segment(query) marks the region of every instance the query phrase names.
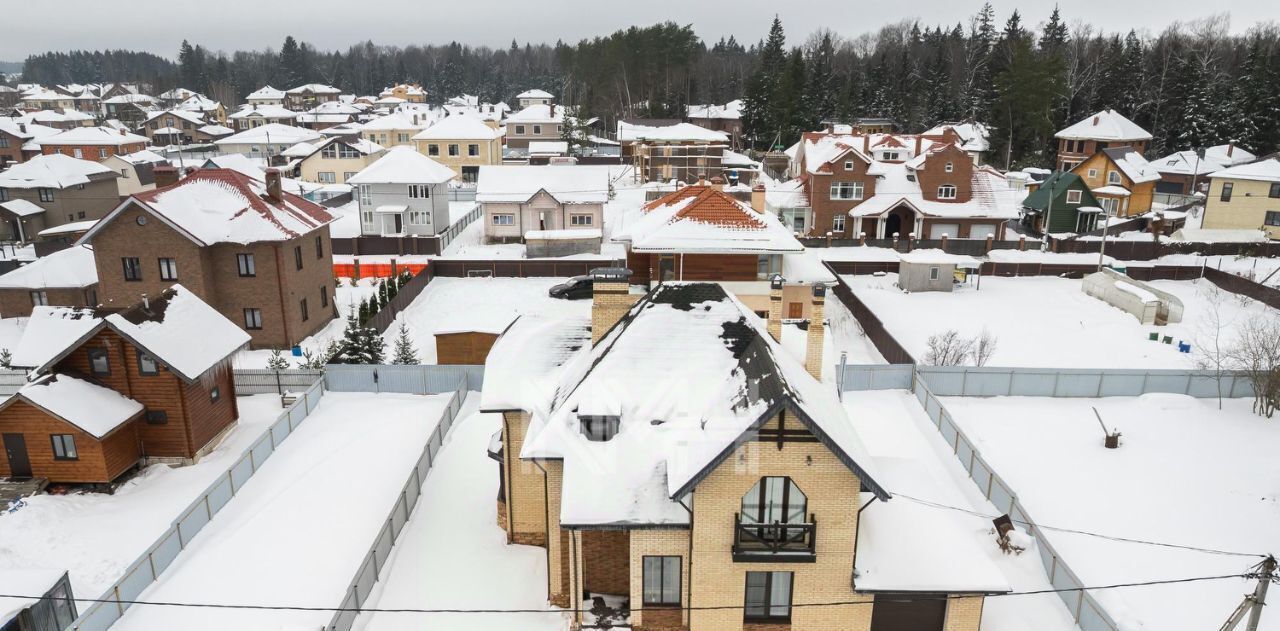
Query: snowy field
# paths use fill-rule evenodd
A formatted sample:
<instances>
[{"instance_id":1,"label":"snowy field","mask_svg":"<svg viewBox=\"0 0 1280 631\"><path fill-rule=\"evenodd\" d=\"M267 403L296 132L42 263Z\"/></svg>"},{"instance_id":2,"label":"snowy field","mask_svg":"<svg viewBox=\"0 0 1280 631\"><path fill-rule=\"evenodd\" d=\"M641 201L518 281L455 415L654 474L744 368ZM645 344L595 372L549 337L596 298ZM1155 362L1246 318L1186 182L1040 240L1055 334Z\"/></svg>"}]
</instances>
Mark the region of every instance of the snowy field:
<instances>
[{"instance_id":1,"label":"snowy field","mask_svg":"<svg viewBox=\"0 0 1280 631\"><path fill-rule=\"evenodd\" d=\"M422 500L403 532L390 561L390 565L365 606L371 608L463 608L546 609L546 553L542 548L506 544L505 532L496 524L496 496L498 485L498 466L485 454L491 435L501 427L501 415L475 413L479 398L474 392L435 462L424 486ZM411 629L496 631L500 630L561 631L568 628L565 615L553 613L495 614L412 614L380 613L363 615L354 626L357 631L388 631Z\"/></svg>"},{"instance_id":2,"label":"snowy field","mask_svg":"<svg viewBox=\"0 0 1280 631\"><path fill-rule=\"evenodd\" d=\"M337 607L420 455L448 400L442 396L328 392L310 416L284 443L154 584L141 595L142 600ZM329 622L332 612L185 608L135 606L112 628L122 630L320 629Z\"/></svg>"},{"instance_id":3,"label":"snowy field","mask_svg":"<svg viewBox=\"0 0 1280 631\"><path fill-rule=\"evenodd\" d=\"M846 392L843 398L846 411L883 477L881 483L893 494L901 493L919 499L991 515L999 514L977 490L911 393L906 391L878 391ZM895 537L931 542L936 547L939 533L935 528L946 526L972 541L972 548L992 562L1012 591L1031 591L1051 589L1034 544L1019 555L1006 555L997 548L990 518L926 506L901 497L889 499L885 506L872 505L867 510L866 519L872 519L871 513L889 508L896 502L894 510L907 511L919 518L914 523L918 530L896 532ZM1060 598L1053 594L987 597L983 606L982 631L1077 631ZM947 574L965 571L954 567L945 567ZM945 566L946 558L937 558L936 562ZM957 548L966 547L959 540Z\"/></svg>"},{"instance_id":4,"label":"snowy field","mask_svg":"<svg viewBox=\"0 0 1280 631\"><path fill-rule=\"evenodd\" d=\"M345 330L347 318L353 306L358 310L359 303L375 293L377 279L369 278L358 279L354 282L349 278L338 278L335 294L335 301L338 307L339 317L328 323L323 329L303 340L300 346L306 351L318 354L325 349L330 341L341 341ZM244 369L258 369L265 368L272 355L271 349L243 350L234 357L235 368ZM292 357L287 349L282 352L283 356L295 365L300 362L301 358Z\"/></svg>"},{"instance_id":5,"label":"snowy field","mask_svg":"<svg viewBox=\"0 0 1280 631\"><path fill-rule=\"evenodd\" d=\"M264 433L281 412L280 399L274 395L254 395L236 399L241 417L237 426L220 446L195 465L175 468L155 464L119 488L114 495L91 493L64 495L43 495L27 498L27 505L10 514L0 514L0 568L37 568L69 569L73 592L79 597L95 598L121 577L126 568L142 554L200 494L230 467Z\"/></svg>"},{"instance_id":6,"label":"snowy field","mask_svg":"<svg viewBox=\"0 0 1280 631\"><path fill-rule=\"evenodd\" d=\"M904 293L895 287L897 274L843 276L857 294L917 360L924 362L929 336L954 328L964 337L977 336L985 328L997 338L997 348L988 366L1083 368L1193 368L1200 353L1200 341L1209 339L1208 323L1215 286L1207 281L1154 281L1150 285L1178 296L1185 306L1183 322L1161 327L1140 324L1134 316L1081 292L1082 281L1050 277L982 277L980 291L967 286L952 293L934 292ZM1221 319L1227 323L1223 340L1230 338L1232 329L1251 317L1274 311L1260 303L1222 291ZM1192 343L1192 353L1178 353L1177 346L1148 341L1148 333L1155 332Z\"/></svg>"},{"instance_id":7,"label":"snowy field","mask_svg":"<svg viewBox=\"0 0 1280 631\"><path fill-rule=\"evenodd\" d=\"M1195 399L1181 395L1151 394L1136 398L1079 399L1002 397L990 398L945 398L943 403L992 468L1011 486L1033 518L1042 524L1135 539L1247 553L1280 553L1280 461L1275 458L1275 445L1280 443L1280 424L1251 414L1251 399L1228 399L1221 411L1214 399ZM1095 585L1243 573L1260 559L1118 542L1058 531L1045 535L1086 585ZM1219 628L1253 584L1237 578L1175 585L1094 591L1094 596L1129 629L1196 631ZM1123 434L1119 450L1107 450L1092 408ZM1262 630L1280 630L1280 615L1263 614Z\"/></svg>"},{"instance_id":8,"label":"snowy field","mask_svg":"<svg viewBox=\"0 0 1280 631\"><path fill-rule=\"evenodd\" d=\"M436 360L435 333L442 331L482 331L499 333L519 315L534 314L551 317L589 317L591 300L566 300L550 298L547 294L549 288L564 281L564 278L456 278L440 277L433 280L385 333L383 338L393 345L401 321L407 322L410 335L418 352L419 363L434 364Z\"/></svg>"}]
</instances>

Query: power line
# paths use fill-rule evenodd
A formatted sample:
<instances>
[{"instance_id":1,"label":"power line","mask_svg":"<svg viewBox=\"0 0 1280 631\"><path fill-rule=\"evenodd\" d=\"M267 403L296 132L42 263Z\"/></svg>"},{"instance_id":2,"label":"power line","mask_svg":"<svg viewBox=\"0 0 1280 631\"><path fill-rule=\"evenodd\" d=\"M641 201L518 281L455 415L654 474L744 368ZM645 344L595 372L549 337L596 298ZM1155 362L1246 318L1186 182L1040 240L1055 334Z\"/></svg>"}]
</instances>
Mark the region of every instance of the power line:
<instances>
[{"instance_id":1,"label":"power line","mask_svg":"<svg viewBox=\"0 0 1280 631\"><path fill-rule=\"evenodd\" d=\"M0 598L32 600L53 600L110 604L217 609L320 612L447 614L489 614L590 613L590 609L557 608L553 609L514 608L510 609L488 608L357 608L304 606L207 603L168 601L122 600L102 598L68 598L45 595L35 596L0 594ZM986 594L925 594L911 595L897 594L884 600L895 602L917 602L1052 594L1193 583L1229 579L1245 579L1258 577L1253 573L1235 574L1121 583L1073 588L1015 591ZM807 608L866 605L871 603L865 600L842 600L791 604L792 608ZM707 611L740 610L747 608L745 604L737 605L661 607L664 611ZM640 613L644 608L630 609Z\"/></svg>"},{"instance_id":2,"label":"power line","mask_svg":"<svg viewBox=\"0 0 1280 631\"><path fill-rule=\"evenodd\" d=\"M1230 551L1186 545L1129 538L1063 527L1049 526L1017 519L1010 520L1018 524L1042 530L1089 536L1118 542L1131 543L1200 552L1210 554L1256 558L1267 558L1269 554L1259 553L1247 553ZM1001 516L987 514L980 511L947 505L906 495L901 493L891 492L891 496L898 497L930 507L955 511L989 519L994 519Z\"/></svg>"}]
</instances>

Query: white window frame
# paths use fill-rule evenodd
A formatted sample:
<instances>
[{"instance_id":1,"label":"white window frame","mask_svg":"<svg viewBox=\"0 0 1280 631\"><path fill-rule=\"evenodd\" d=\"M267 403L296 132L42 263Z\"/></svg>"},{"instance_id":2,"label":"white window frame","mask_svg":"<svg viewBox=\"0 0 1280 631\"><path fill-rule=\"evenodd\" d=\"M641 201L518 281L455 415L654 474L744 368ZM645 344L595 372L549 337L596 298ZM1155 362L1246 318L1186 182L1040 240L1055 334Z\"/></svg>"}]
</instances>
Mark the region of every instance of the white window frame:
<instances>
[{"instance_id":1,"label":"white window frame","mask_svg":"<svg viewBox=\"0 0 1280 631\"><path fill-rule=\"evenodd\" d=\"M412 225L431 225L430 212L425 210L411 210L408 214L408 223Z\"/></svg>"},{"instance_id":2,"label":"white window frame","mask_svg":"<svg viewBox=\"0 0 1280 631\"><path fill-rule=\"evenodd\" d=\"M491 220L492 225L499 226L514 226L514 213L496 213L492 215Z\"/></svg>"},{"instance_id":3,"label":"white window frame","mask_svg":"<svg viewBox=\"0 0 1280 631\"><path fill-rule=\"evenodd\" d=\"M944 171L947 173L952 173L954 170L954 166L952 162L947 162L945 165Z\"/></svg>"},{"instance_id":4,"label":"white window frame","mask_svg":"<svg viewBox=\"0 0 1280 631\"><path fill-rule=\"evenodd\" d=\"M1098 174L1097 168L1091 168L1087 170L1087 177L1090 179L1096 179Z\"/></svg>"},{"instance_id":5,"label":"white window frame","mask_svg":"<svg viewBox=\"0 0 1280 631\"><path fill-rule=\"evenodd\" d=\"M829 192L830 199L835 200L847 201L854 200L862 200L864 195L864 183L859 181L846 182L832 182Z\"/></svg>"},{"instance_id":6,"label":"white window frame","mask_svg":"<svg viewBox=\"0 0 1280 631\"><path fill-rule=\"evenodd\" d=\"M956 186L951 184L943 184L938 187L937 198L941 200L953 200L957 198L958 190Z\"/></svg>"},{"instance_id":7,"label":"white window frame","mask_svg":"<svg viewBox=\"0 0 1280 631\"><path fill-rule=\"evenodd\" d=\"M1067 190L1066 203L1071 204L1078 205L1082 203L1082 191L1078 190Z\"/></svg>"},{"instance_id":8,"label":"white window frame","mask_svg":"<svg viewBox=\"0 0 1280 631\"><path fill-rule=\"evenodd\" d=\"M594 216L588 213L573 213L569 215L570 222L570 226L575 227L590 227L594 225Z\"/></svg>"},{"instance_id":9,"label":"white window frame","mask_svg":"<svg viewBox=\"0 0 1280 631\"><path fill-rule=\"evenodd\" d=\"M317 179L319 183L324 184L332 184L336 183L336 176L335 172L322 171L317 173Z\"/></svg>"},{"instance_id":10,"label":"white window frame","mask_svg":"<svg viewBox=\"0 0 1280 631\"><path fill-rule=\"evenodd\" d=\"M1119 171L1112 170L1108 172L1107 181L1109 185L1122 185L1122 177Z\"/></svg>"},{"instance_id":11,"label":"white window frame","mask_svg":"<svg viewBox=\"0 0 1280 631\"><path fill-rule=\"evenodd\" d=\"M846 224L846 216L842 213L837 213L833 215L832 226L832 231L839 233L844 232Z\"/></svg>"}]
</instances>

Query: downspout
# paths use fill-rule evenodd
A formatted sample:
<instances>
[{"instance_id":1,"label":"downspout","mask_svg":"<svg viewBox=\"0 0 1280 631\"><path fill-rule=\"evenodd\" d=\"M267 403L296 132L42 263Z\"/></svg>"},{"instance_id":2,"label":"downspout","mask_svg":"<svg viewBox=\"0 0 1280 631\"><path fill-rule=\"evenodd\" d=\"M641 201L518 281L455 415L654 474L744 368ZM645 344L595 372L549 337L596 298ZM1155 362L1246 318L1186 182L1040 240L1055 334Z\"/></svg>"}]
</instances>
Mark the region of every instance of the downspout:
<instances>
[{"instance_id":1,"label":"downspout","mask_svg":"<svg viewBox=\"0 0 1280 631\"><path fill-rule=\"evenodd\" d=\"M685 607L687 612L689 624L685 628L692 631L693 612L692 605L693 563L694 527L694 516L693 511L682 499L677 501L689 514L690 519L688 557L689 576L685 579L686 591L686 602Z\"/></svg>"},{"instance_id":2,"label":"downspout","mask_svg":"<svg viewBox=\"0 0 1280 631\"><path fill-rule=\"evenodd\" d=\"M546 469L541 465L537 459L532 459L531 462L542 472L544 491L544 529L546 540L544 547L548 572L547 576L548 596L548 600L553 592L552 590L550 566L551 562L550 549L550 542L551 534L549 524L549 493Z\"/></svg>"},{"instance_id":3,"label":"downspout","mask_svg":"<svg viewBox=\"0 0 1280 631\"><path fill-rule=\"evenodd\" d=\"M509 543L514 543L514 516L512 484L510 484L511 477L509 473L512 469L511 456L510 429L505 413L502 413L503 435L503 470L501 474L504 479L499 482L506 486L506 494L507 530Z\"/></svg>"},{"instance_id":4,"label":"downspout","mask_svg":"<svg viewBox=\"0 0 1280 631\"><path fill-rule=\"evenodd\" d=\"M281 309L282 323L286 345L292 348L291 338L289 334L288 319L285 304L285 300L283 290L283 273L281 263L280 244L276 243L274 247L274 255L277 274L276 282L279 300Z\"/></svg>"},{"instance_id":5,"label":"downspout","mask_svg":"<svg viewBox=\"0 0 1280 631\"><path fill-rule=\"evenodd\" d=\"M862 513L878 499L874 497L857 511L856 515L857 521L855 532L853 566L851 574L851 588L856 591L856 566L857 548L860 534L862 529L861 524Z\"/></svg>"}]
</instances>

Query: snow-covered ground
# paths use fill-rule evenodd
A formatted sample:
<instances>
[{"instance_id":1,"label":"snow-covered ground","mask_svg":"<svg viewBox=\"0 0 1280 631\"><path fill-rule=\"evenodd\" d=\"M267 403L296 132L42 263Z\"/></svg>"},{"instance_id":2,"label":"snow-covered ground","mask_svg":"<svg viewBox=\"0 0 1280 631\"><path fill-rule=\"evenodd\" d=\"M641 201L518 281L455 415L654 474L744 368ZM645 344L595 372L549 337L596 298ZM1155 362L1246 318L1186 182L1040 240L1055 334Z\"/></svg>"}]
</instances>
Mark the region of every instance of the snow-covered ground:
<instances>
[{"instance_id":1,"label":"snow-covered ground","mask_svg":"<svg viewBox=\"0 0 1280 631\"><path fill-rule=\"evenodd\" d=\"M0 318L0 349L7 349L11 351L16 348L27 323L30 318L24 317Z\"/></svg>"},{"instance_id":2,"label":"snow-covered ground","mask_svg":"<svg viewBox=\"0 0 1280 631\"><path fill-rule=\"evenodd\" d=\"M912 394L905 390L845 392L843 398L846 411L870 454L886 475L910 470L910 475L895 477L890 475L880 482L892 493L989 515L999 514L978 491ZM902 538L917 535L928 539L931 527L956 529L993 564L1013 591L1031 591L1051 589L1034 544L1019 555L1005 555L997 547L990 518L913 503L907 508L918 508L922 518L918 532L898 533ZM984 602L982 631L1077 631L1060 597L1052 594L988 597ZM867 510L867 519L879 507L872 505ZM887 501L910 503L908 499L897 497ZM963 569L945 568L949 574Z\"/></svg>"},{"instance_id":3,"label":"snow-covered ground","mask_svg":"<svg viewBox=\"0 0 1280 631\"><path fill-rule=\"evenodd\" d=\"M420 455L448 399L443 396L328 392L310 416L284 443L151 587L144 591L140 600L242 604L338 607ZM124 631L167 629L319 629L329 622L332 612L133 606L113 628Z\"/></svg>"},{"instance_id":4,"label":"snow-covered ground","mask_svg":"<svg viewBox=\"0 0 1280 631\"><path fill-rule=\"evenodd\" d=\"M327 347L329 342L342 339L346 325L346 318L353 306L358 310L358 304L375 293L377 279L363 278L354 282L349 278L338 278L334 299L338 307L339 317L331 321L321 330L305 339L300 345L306 351L317 354ZM271 350L244 350L234 358L235 368L246 369L265 368L272 354ZM296 366L302 359L292 357L289 351L285 350L282 355Z\"/></svg>"},{"instance_id":5,"label":"snow-covered ground","mask_svg":"<svg viewBox=\"0 0 1280 631\"><path fill-rule=\"evenodd\" d=\"M384 337L391 345L398 333L399 321L407 322L410 335L417 349L420 363L431 364L436 362L435 335L437 331L481 331L499 333L518 315L533 314L554 317L588 317L590 312L590 300L566 300L550 298L547 294L549 288L566 280L562 278L456 278L440 277L433 280L385 333Z\"/></svg>"},{"instance_id":6,"label":"snow-covered ground","mask_svg":"<svg viewBox=\"0 0 1280 631\"><path fill-rule=\"evenodd\" d=\"M216 449L195 465L175 468L156 464L119 488L114 495L91 493L64 495L40 495L26 499L27 505L10 514L0 514L0 568L38 567L69 570L73 590L78 597L95 598L122 576L124 570L144 552L200 494L220 476L255 442L262 436L281 411L279 396L255 395L236 399L240 415L239 424Z\"/></svg>"},{"instance_id":7,"label":"snow-covered ground","mask_svg":"<svg viewBox=\"0 0 1280 631\"><path fill-rule=\"evenodd\" d=\"M1004 397L986 398L945 398L943 403L992 468L1009 484L1033 518L1043 525L1094 532L1119 537L1246 553L1280 553L1280 462L1273 447L1280 442L1280 423L1251 414L1251 399L1227 399L1220 411L1215 400L1168 394L1150 394L1139 397L1083 399ZM1094 585L1235 574L1246 571L1260 559L1112 541L1065 532L1049 532L1045 535L1085 585ZM1236 578L1175 585L1093 591L1094 596L1130 630L1195 631L1218 628L1254 584ZM1120 449L1104 449L1103 436L1092 408L1096 408L1105 422L1122 433ZM1261 629L1280 630L1280 615L1263 614Z\"/></svg>"},{"instance_id":8,"label":"snow-covered ground","mask_svg":"<svg viewBox=\"0 0 1280 631\"><path fill-rule=\"evenodd\" d=\"M1217 287L1206 281L1154 281L1150 285L1180 297L1185 309L1183 322L1161 327L1140 324L1134 316L1081 292L1082 281L1052 277L982 277L980 290L968 286L951 293L931 292L902 293L896 286L897 274L881 276L843 276L857 294L918 361L925 361L928 337L954 328L964 337L976 336L985 328L997 338L997 348L988 366L1083 368L1192 368L1202 355L1200 342L1209 338L1207 320L1213 311L1210 299ZM1223 340L1230 339L1235 326L1249 318L1275 311L1258 302L1224 292L1219 314L1227 324ZM1178 353L1177 346L1148 341L1148 334L1155 331L1192 344L1192 353Z\"/></svg>"},{"instance_id":9,"label":"snow-covered ground","mask_svg":"<svg viewBox=\"0 0 1280 631\"><path fill-rule=\"evenodd\" d=\"M1272 287L1280 288L1280 261L1280 257L1243 257L1223 255L1203 256L1188 254L1175 254L1162 257L1153 263L1167 265L1206 266L1249 278ZM1129 265L1134 266L1144 264L1138 261Z\"/></svg>"},{"instance_id":10,"label":"snow-covered ground","mask_svg":"<svg viewBox=\"0 0 1280 631\"><path fill-rule=\"evenodd\" d=\"M365 606L369 608L449 608L550 609L546 602L546 552L538 547L507 545L505 532L496 524L497 467L485 452L492 434L501 427L501 415L474 412L480 396L473 392L424 484L421 501L402 534L387 570ZM362 615L354 628L363 631L386 631L406 629L560 631L569 628L564 613L492 614L414 614L380 613Z\"/></svg>"}]
</instances>

